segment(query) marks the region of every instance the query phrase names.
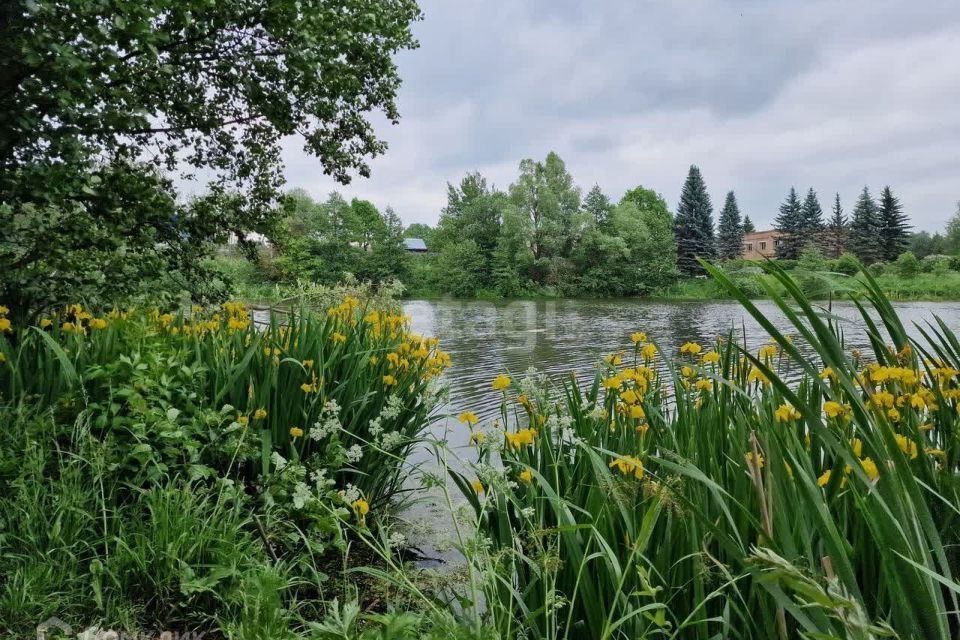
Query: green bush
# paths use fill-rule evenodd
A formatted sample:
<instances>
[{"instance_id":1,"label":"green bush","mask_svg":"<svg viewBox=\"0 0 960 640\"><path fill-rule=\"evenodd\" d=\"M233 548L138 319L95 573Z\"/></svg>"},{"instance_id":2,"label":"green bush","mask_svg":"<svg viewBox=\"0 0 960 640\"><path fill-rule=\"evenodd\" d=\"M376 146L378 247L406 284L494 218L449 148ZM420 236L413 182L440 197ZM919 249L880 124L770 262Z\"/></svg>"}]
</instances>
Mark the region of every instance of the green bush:
<instances>
[{"instance_id":1,"label":"green bush","mask_svg":"<svg viewBox=\"0 0 960 640\"><path fill-rule=\"evenodd\" d=\"M912 252L908 251L903 253L897 258L896 265L896 269L900 276L907 278L913 278L920 272L920 264L915 255Z\"/></svg>"},{"instance_id":2,"label":"green bush","mask_svg":"<svg viewBox=\"0 0 960 640\"><path fill-rule=\"evenodd\" d=\"M835 267L836 271L851 276L856 275L860 269L860 262L854 254L850 253L844 253L837 259Z\"/></svg>"},{"instance_id":3,"label":"green bush","mask_svg":"<svg viewBox=\"0 0 960 640\"><path fill-rule=\"evenodd\" d=\"M928 255L920 261L920 267L922 272L927 273L944 273L950 269L950 264L951 260L950 256L942 255Z\"/></svg>"}]
</instances>

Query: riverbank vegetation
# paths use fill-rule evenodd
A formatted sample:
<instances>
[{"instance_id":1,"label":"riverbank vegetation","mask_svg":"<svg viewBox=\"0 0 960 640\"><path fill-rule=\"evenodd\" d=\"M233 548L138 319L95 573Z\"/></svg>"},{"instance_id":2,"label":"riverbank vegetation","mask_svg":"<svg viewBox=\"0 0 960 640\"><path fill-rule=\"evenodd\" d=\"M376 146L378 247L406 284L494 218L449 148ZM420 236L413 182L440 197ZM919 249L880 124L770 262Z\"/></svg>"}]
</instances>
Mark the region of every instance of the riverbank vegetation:
<instances>
[{"instance_id":1,"label":"riverbank vegetation","mask_svg":"<svg viewBox=\"0 0 960 640\"><path fill-rule=\"evenodd\" d=\"M460 637L464 638L791 637L953 637L957 630L960 445L957 439L960 357L955 336L941 323L922 328L923 340L911 340L871 275L862 316L874 342L871 352L849 351L831 315L812 306L788 274L770 263L760 284L794 324L792 336L778 332L723 271L710 273L769 333L771 341L757 352L746 351L733 334L664 354L642 329L624 340L630 347L604 358L591 385L507 371L492 378L490 392L503 398L500 418L483 424L467 407L452 407L451 422L471 432L467 450L451 448L428 432L448 359L433 339L413 335L391 306L348 295L324 311L254 316L238 302L214 308L104 310L70 306L27 327L0 321L0 392L6 428L0 441L0 544L0 615L8 635L26 634L50 615L78 628L193 630L240 638ZM444 578L414 565L396 522L405 504L427 490L444 495L464 568ZM421 445L435 452L436 464L427 474L409 465L408 454Z\"/></svg>"},{"instance_id":2,"label":"riverbank vegetation","mask_svg":"<svg viewBox=\"0 0 960 640\"><path fill-rule=\"evenodd\" d=\"M0 549L0 629L5 637L25 637L47 618L56 617L81 630L93 625L136 634L141 631L216 632L239 638L282 638L321 620L341 603L355 601L358 582L343 572L354 562L346 529L378 523L377 531L388 534L391 512L404 506L413 469L406 459L424 437L440 392L438 378L450 361L434 339L413 335L395 310L347 296L323 313L299 311L256 318L240 303L167 312L146 309L90 310L74 304L29 326L15 326L0 308L0 395L5 428L0 439ZM403 546L396 537L388 539L398 554Z\"/></svg>"},{"instance_id":3,"label":"riverbank vegetation","mask_svg":"<svg viewBox=\"0 0 960 640\"><path fill-rule=\"evenodd\" d=\"M955 337L941 323L923 329L924 342L911 341L875 282L869 280L869 305L861 310L874 339L872 353L845 350L840 326L812 306L785 273L772 266L767 272L788 294L768 293L793 322L796 338L778 332L721 271L711 272L770 333L770 343L751 354L732 336L720 336L715 345L684 344L677 354L664 353L641 331L632 336L633 348L605 357L592 384L580 385L574 377L551 388L534 373L516 381L500 376L491 385L503 398L500 419L488 425L470 425L477 451L471 471L452 473L456 488L469 500L472 523L481 536L463 547L473 569L471 587L487 605L486 620L504 637L564 638L671 637L847 637L953 637L960 627L957 616L958 446L957 436L958 360ZM812 358L796 347L800 340L814 349Z\"/></svg>"}]
</instances>

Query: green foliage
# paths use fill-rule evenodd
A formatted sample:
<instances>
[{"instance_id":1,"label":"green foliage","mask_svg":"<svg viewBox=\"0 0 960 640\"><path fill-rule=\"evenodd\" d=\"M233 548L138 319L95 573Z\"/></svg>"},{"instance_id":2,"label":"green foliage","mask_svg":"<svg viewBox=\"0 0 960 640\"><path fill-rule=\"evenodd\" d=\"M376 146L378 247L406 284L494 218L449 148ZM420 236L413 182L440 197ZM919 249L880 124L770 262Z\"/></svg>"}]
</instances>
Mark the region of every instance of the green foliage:
<instances>
[{"instance_id":1,"label":"green foliage","mask_svg":"<svg viewBox=\"0 0 960 640\"><path fill-rule=\"evenodd\" d=\"M465 297L475 296L484 285L486 281L485 275L486 265L479 247L473 239L467 239L459 242L446 245L436 257L435 270L435 277L439 280L438 285L448 292L456 296Z\"/></svg>"},{"instance_id":2,"label":"green foliage","mask_svg":"<svg viewBox=\"0 0 960 640\"><path fill-rule=\"evenodd\" d=\"M552 153L542 162L523 160L519 177L506 194L488 187L486 179L476 173L466 175L458 186L448 185L448 203L442 213L431 247L433 255L418 265L416 290L431 293L440 291L459 296L474 296L483 291L507 297L526 295L644 295L670 284L676 277L676 250L670 214L660 194L640 186L627 192L615 208L597 186L593 188L580 206L580 191L558 156Z\"/></svg>"},{"instance_id":3,"label":"green foliage","mask_svg":"<svg viewBox=\"0 0 960 640\"><path fill-rule=\"evenodd\" d=\"M853 211L850 229L850 250L865 264L871 264L882 259L882 247L880 231L880 224L877 207L866 186L864 188Z\"/></svg>"},{"instance_id":4,"label":"green foliage","mask_svg":"<svg viewBox=\"0 0 960 640\"><path fill-rule=\"evenodd\" d=\"M844 214L840 199L839 192L835 196L835 201L832 210L832 214L824 232L822 243L828 257L836 259L842 255L845 249L848 240L849 228L849 222Z\"/></svg>"},{"instance_id":5,"label":"green foliage","mask_svg":"<svg viewBox=\"0 0 960 640\"><path fill-rule=\"evenodd\" d=\"M911 251L907 251L901 254L900 254L896 261L896 267L897 271L902 277L911 278L916 276L920 270L920 263L916 256Z\"/></svg>"},{"instance_id":6,"label":"green foliage","mask_svg":"<svg viewBox=\"0 0 960 640\"><path fill-rule=\"evenodd\" d=\"M449 362L435 342L410 334L403 318L374 298L364 309L356 298L346 297L324 313L265 314L258 328L243 305L228 303L221 309L195 309L183 314L131 311L97 315L75 306L36 327L13 326L0 341L0 412L6 427L0 435L0 547L17 551L0 555L0 633L19 637L53 614L82 629L96 621L131 633L153 628L224 632L239 637L291 637L300 617L320 606L332 555L344 548L343 528L352 521L362 528L402 505L414 469L406 460L427 429L438 389L432 381Z\"/></svg>"},{"instance_id":7,"label":"green foliage","mask_svg":"<svg viewBox=\"0 0 960 640\"><path fill-rule=\"evenodd\" d=\"M14 0L5 4L0 25L0 72L6 87L0 96L0 253L5 269L0 278L0 295L18 319L32 319L52 305L83 299L95 304L144 293L188 291L202 301L224 295L206 288L202 261L227 234L269 230L282 177L281 141L296 131L327 173L346 183L352 172L369 175L366 159L385 151L369 120L371 112L382 111L391 122L398 119L395 97L400 83L392 55L416 46L409 27L421 14L414 0L381 3L343 2L186 1L173 3L157 0L110 5L82 0ZM178 202L170 180L162 176L180 170L209 176L208 194L192 202Z\"/></svg>"},{"instance_id":8,"label":"green foliage","mask_svg":"<svg viewBox=\"0 0 960 640\"><path fill-rule=\"evenodd\" d=\"M808 239L806 233L803 207L797 195L795 188L791 187L787 199L781 204L778 215L775 219L774 226L779 233L779 243L776 247L776 257L782 259L798 259Z\"/></svg>"},{"instance_id":9,"label":"green foliage","mask_svg":"<svg viewBox=\"0 0 960 640\"><path fill-rule=\"evenodd\" d=\"M293 191L286 197L281 217L268 236L278 255L275 259L263 253L258 258L265 268L276 271L278 280L287 282L301 280L332 286L352 277L378 284L406 278L408 274L409 256L403 245L403 224L390 206L381 214L371 202L355 198L348 204L338 192L331 193L325 202L319 203L302 191Z\"/></svg>"},{"instance_id":10,"label":"green foliage","mask_svg":"<svg viewBox=\"0 0 960 640\"><path fill-rule=\"evenodd\" d=\"M743 222L743 234L752 233L756 231L756 230L754 225L750 219L748 215L745 215Z\"/></svg>"},{"instance_id":11,"label":"green foliage","mask_svg":"<svg viewBox=\"0 0 960 640\"><path fill-rule=\"evenodd\" d=\"M527 278L540 285L555 285L560 283L565 259L569 257L574 237L573 231L580 215L580 189L574 186L572 176L568 173L564 162L556 153L550 152L544 161L522 160L519 168L520 174L516 182L510 185L508 196L522 224L513 228L526 232L523 240L530 257L524 261L527 266Z\"/></svg>"},{"instance_id":12,"label":"green foliage","mask_svg":"<svg viewBox=\"0 0 960 640\"><path fill-rule=\"evenodd\" d=\"M741 221L740 214L734 193L730 190L726 197L725 203L720 215L718 233L718 258L725 260L732 260L740 257L743 250L743 244L744 226Z\"/></svg>"},{"instance_id":13,"label":"green foliage","mask_svg":"<svg viewBox=\"0 0 960 640\"><path fill-rule=\"evenodd\" d=\"M874 280L864 274L867 303L860 307L861 319L878 336L871 353L850 355L843 343L842 329L804 296L794 281L773 263L761 267L783 290L766 289L797 335L796 341L780 332L724 273L710 267L713 276L771 336L758 354L728 334L709 355L700 345L685 345L678 358L637 337L633 353L608 355L590 383L570 378L551 389L545 376L533 374L504 390L501 414L494 425L475 425L478 464L448 467L452 479L473 511L478 540L466 538L461 548L471 565L468 599L482 602L489 623L503 637L556 638L713 637L952 637L958 621L956 557L958 505L955 391L957 387L956 337L937 322L921 340L911 341ZM893 408L895 398L907 395L912 400Z\"/></svg>"},{"instance_id":14,"label":"green foliage","mask_svg":"<svg viewBox=\"0 0 960 640\"><path fill-rule=\"evenodd\" d=\"M879 209L877 218L878 222L878 230L880 234L881 254L882 259L886 261L894 261L907 247L909 240L909 225L907 216L903 213L902 206L898 199L892 193L890 187L886 186L881 193Z\"/></svg>"},{"instance_id":15,"label":"green foliage","mask_svg":"<svg viewBox=\"0 0 960 640\"><path fill-rule=\"evenodd\" d=\"M944 241L945 243L945 249L944 253L948 253L955 254L960 253L960 201L958 201L956 207L956 211L947 222Z\"/></svg>"},{"instance_id":16,"label":"green foliage","mask_svg":"<svg viewBox=\"0 0 960 640\"><path fill-rule=\"evenodd\" d=\"M677 245L678 267L681 273L688 275L695 275L704 272L696 258L711 259L716 253L712 204L699 168L692 164L682 190L674 221L674 231Z\"/></svg>"},{"instance_id":17,"label":"green foliage","mask_svg":"<svg viewBox=\"0 0 960 640\"><path fill-rule=\"evenodd\" d=\"M911 234L909 241L908 248L918 259L922 259L929 255L947 253L946 239L942 234L938 233L931 234L925 231L922 231Z\"/></svg>"},{"instance_id":18,"label":"green foliage","mask_svg":"<svg viewBox=\"0 0 960 640\"><path fill-rule=\"evenodd\" d=\"M610 200L602 191L599 185L595 184L589 191L584 199L582 207L584 212L594 223L598 227L603 227L607 222L608 218L614 207Z\"/></svg>"},{"instance_id":19,"label":"green foliage","mask_svg":"<svg viewBox=\"0 0 960 640\"><path fill-rule=\"evenodd\" d=\"M852 276L859 272L861 268L858 258L853 253L843 253L836 262L835 270L841 273Z\"/></svg>"},{"instance_id":20,"label":"green foliage","mask_svg":"<svg viewBox=\"0 0 960 640\"><path fill-rule=\"evenodd\" d=\"M822 209L815 191L810 187L804 200L801 211L802 229L807 233L815 237L822 232L824 228L823 215Z\"/></svg>"},{"instance_id":21,"label":"green foliage","mask_svg":"<svg viewBox=\"0 0 960 640\"><path fill-rule=\"evenodd\" d=\"M920 268L923 273L930 273L945 274L950 268L951 257L946 255L928 255L920 261Z\"/></svg>"},{"instance_id":22,"label":"green foliage","mask_svg":"<svg viewBox=\"0 0 960 640\"><path fill-rule=\"evenodd\" d=\"M662 198L651 190L638 187L627 193L609 215L604 229L591 225L586 228L577 246L574 261L581 276L577 290L596 295L646 295L673 282L676 277L676 251L673 238L672 219Z\"/></svg>"}]
</instances>

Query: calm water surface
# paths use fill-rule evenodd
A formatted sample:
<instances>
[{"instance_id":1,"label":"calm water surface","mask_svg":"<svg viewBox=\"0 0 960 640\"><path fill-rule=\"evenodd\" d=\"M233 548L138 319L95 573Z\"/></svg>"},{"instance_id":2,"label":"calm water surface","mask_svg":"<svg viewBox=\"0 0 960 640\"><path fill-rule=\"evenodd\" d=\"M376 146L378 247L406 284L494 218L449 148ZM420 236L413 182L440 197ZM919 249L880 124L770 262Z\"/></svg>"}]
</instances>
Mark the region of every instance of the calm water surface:
<instances>
[{"instance_id":1,"label":"calm water surface","mask_svg":"<svg viewBox=\"0 0 960 640\"><path fill-rule=\"evenodd\" d=\"M449 413L471 410L486 419L498 412L500 395L491 390L490 382L499 372L518 377L532 365L557 380L574 371L583 382L592 380L599 357L620 350L631 350L630 333L643 331L665 351L673 353L687 340L709 345L732 329L755 348L769 340L759 324L735 301L670 302L631 300L587 300L580 299L501 302L409 300L403 305L417 333L440 337L442 348L451 354L453 366L445 376L450 389ZM915 334L914 323L922 325L939 315L954 331L960 331L960 302L912 302L894 304L905 326ZM834 303L832 310L843 329L848 348L870 347L858 310L851 303ZM754 303L779 330L795 334L783 313L769 300Z\"/></svg>"}]
</instances>

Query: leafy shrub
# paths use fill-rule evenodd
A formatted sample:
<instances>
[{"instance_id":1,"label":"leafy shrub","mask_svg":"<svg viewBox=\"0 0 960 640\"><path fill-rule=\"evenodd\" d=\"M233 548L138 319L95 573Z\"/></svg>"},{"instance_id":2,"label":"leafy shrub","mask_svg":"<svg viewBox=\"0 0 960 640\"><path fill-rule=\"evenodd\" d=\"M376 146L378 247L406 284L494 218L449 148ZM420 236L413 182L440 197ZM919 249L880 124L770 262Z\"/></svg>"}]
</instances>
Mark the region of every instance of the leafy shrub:
<instances>
[{"instance_id":1,"label":"leafy shrub","mask_svg":"<svg viewBox=\"0 0 960 640\"><path fill-rule=\"evenodd\" d=\"M857 274L860 269L860 262L854 254L846 252L842 254L837 260L835 266L835 270L846 275L852 276Z\"/></svg>"},{"instance_id":2,"label":"leafy shrub","mask_svg":"<svg viewBox=\"0 0 960 640\"><path fill-rule=\"evenodd\" d=\"M920 268L920 264L915 255L912 252L908 251L899 255L896 262L897 271L902 277L909 278L914 278L919 272Z\"/></svg>"},{"instance_id":3,"label":"leafy shrub","mask_svg":"<svg viewBox=\"0 0 960 640\"><path fill-rule=\"evenodd\" d=\"M950 256L942 255L928 255L920 261L920 268L923 273L944 273L950 269Z\"/></svg>"}]
</instances>

